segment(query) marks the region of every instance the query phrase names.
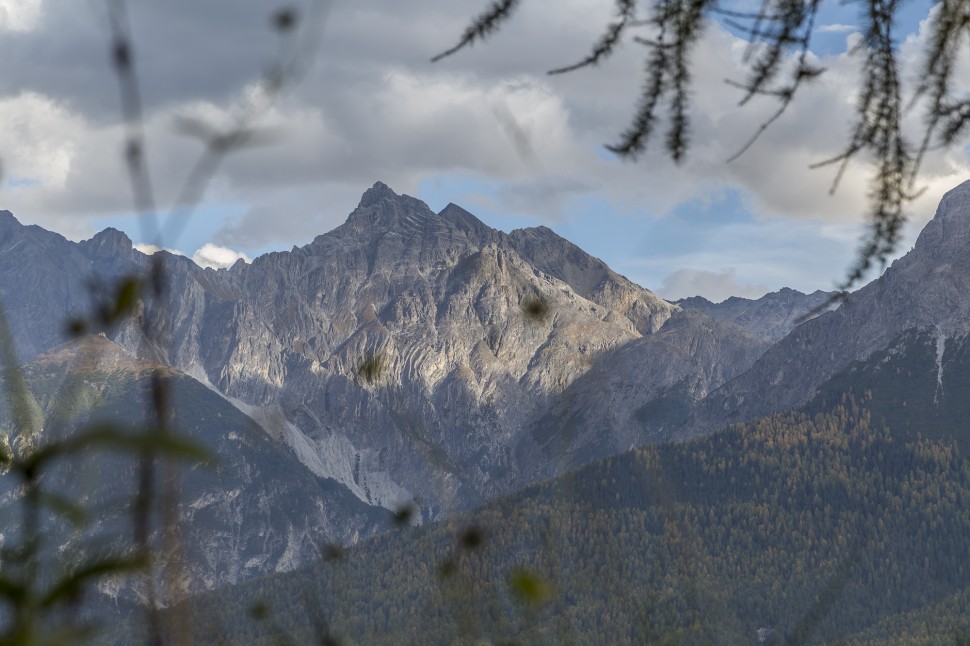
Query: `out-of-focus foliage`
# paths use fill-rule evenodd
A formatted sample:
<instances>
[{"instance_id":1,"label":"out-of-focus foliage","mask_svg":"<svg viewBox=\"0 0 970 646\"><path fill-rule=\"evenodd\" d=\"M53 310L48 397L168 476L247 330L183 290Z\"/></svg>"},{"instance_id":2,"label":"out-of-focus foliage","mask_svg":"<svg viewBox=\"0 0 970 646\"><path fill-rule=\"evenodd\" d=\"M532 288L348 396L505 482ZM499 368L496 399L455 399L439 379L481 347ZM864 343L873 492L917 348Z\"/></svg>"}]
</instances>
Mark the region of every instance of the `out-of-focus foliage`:
<instances>
[{"instance_id":1,"label":"out-of-focus foliage","mask_svg":"<svg viewBox=\"0 0 970 646\"><path fill-rule=\"evenodd\" d=\"M869 162L872 168L869 193L871 229L842 287L843 292L859 282L875 263L884 264L897 247L906 218L905 204L919 195L918 177L924 154L933 147L954 147L964 140L970 120L970 102L955 81L960 60L970 49L970 26L967 0L939 2L928 16L915 81L905 78L899 58L901 9L906 5L898 0L857 0L859 41L850 52L859 62L859 89L853 122L848 129L843 147L815 166L836 166L832 191L836 189L847 165L853 161ZM601 36L578 62L548 71L554 75L604 63L626 40L643 47L643 77L630 82L640 84L640 95L628 126L608 149L622 158L637 159L662 133L662 146L674 162L682 162L690 149L692 84L696 67L693 55L705 30L718 21L749 42L743 59L747 78L727 80L739 90L738 102L743 106L757 96L778 102L776 108L729 161L748 151L762 133L783 115L802 87L824 73L811 49L822 0L765 0L757 4L711 0L612 0L616 18L602 28ZM455 45L431 59L438 61L490 37L512 18L522 0L493 0L470 22ZM915 105L922 110L925 127L916 140L904 130L904 114Z\"/></svg>"}]
</instances>

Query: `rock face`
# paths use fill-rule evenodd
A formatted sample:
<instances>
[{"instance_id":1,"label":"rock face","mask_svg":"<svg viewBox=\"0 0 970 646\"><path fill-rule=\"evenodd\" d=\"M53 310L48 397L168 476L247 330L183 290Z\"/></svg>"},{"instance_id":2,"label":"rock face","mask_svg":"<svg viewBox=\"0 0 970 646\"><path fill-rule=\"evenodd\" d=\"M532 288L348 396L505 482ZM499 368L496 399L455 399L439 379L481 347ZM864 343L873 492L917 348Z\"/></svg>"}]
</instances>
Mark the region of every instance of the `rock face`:
<instances>
[{"instance_id":1,"label":"rock face","mask_svg":"<svg viewBox=\"0 0 970 646\"><path fill-rule=\"evenodd\" d=\"M569 464L578 464L597 458L616 454L647 443L666 439L683 426L695 405L713 390L740 375L758 359L771 344L738 326L691 311L675 313L657 332L634 340L601 354L587 372L575 380L532 428L533 450L522 463L542 465L544 456L568 456L560 460ZM554 463L541 473L542 477L551 477L557 473Z\"/></svg>"},{"instance_id":2,"label":"rock face","mask_svg":"<svg viewBox=\"0 0 970 646\"><path fill-rule=\"evenodd\" d=\"M162 300L145 299L134 319L108 336L133 356L171 366L211 387L260 425L315 477L335 480L368 505L393 509L414 500L426 520L471 505L600 456L672 433L696 401L752 364L768 344L736 325L682 310L613 272L605 264L543 227L505 233L491 229L455 204L435 214L423 203L378 183L368 190L344 225L291 252L272 253L225 270L200 269L189 260L161 252L168 284ZM8 214L0 219L0 276L0 294L14 316L14 339L26 359L63 341L63 317L90 310L84 276L109 287L122 274L146 271L149 262L120 232L108 230L78 245L36 227L23 227ZM591 422L571 437L558 428L567 417ZM32 273L27 283L16 278L26 265Z\"/></svg>"},{"instance_id":3,"label":"rock face","mask_svg":"<svg viewBox=\"0 0 970 646\"><path fill-rule=\"evenodd\" d=\"M945 408L920 407L923 414L949 420L963 416L956 394L963 381L950 379L945 371L970 362L965 338L970 330L970 182L949 192L912 251L835 310L793 325L830 296L822 291L807 295L785 289L754 300L733 298L716 305L698 297L671 304L626 279L545 227L497 232L454 204L435 214L422 202L375 183L343 225L290 252L271 253L224 270L201 269L188 259L160 252L167 284L162 298L144 297L129 322L108 332L116 359L164 365L183 379L189 401L212 397L233 421L214 429L217 450L232 455L247 450L229 437L252 420L260 427L259 446L239 460L246 478L213 485L226 499L195 498L186 501L212 544L226 537L227 518L240 518L250 534L275 533L262 556L250 537L224 549L248 554L246 563L199 554L196 562L246 575L311 558L320 541L349 542L378 529L373 516L413 502L429 521L642 443L710 432L730 424L836 397L859 376L889 391L903 386L877 367L905 355L899 374L936 368L920 388L948 400ZM0 290L14 344L25 362L65 342L64 320L104 306L121 276L146 273L151 262L123 234L109 229L78 245L0 211ZM246 516L281 505L286 498L293 514L273 511L265 522ZM237 496L261 501L262 507L231 507Z\"/></svg>"},{"instance_id":4,"label":"rock face","mask_svg":"<svg viewBox=\"0 0 970 646\"><path fill-rule=\"evenodd\" d=\"M510 243L520 256L537 269L568 284L580 296L609 308L631 321L641 334L649 334L658 330L677 308L615 273L600 260L589 255L573 244L557 235L546 227L514 230L508 237Z\"/></svg>"},{"instance_id":5,"label":"rock face","mask_svg":"<svg viewBox=\"0 0 970 646\"><path fill-rule=\"evenodd\" d=\"M103 422L135 432L150 425L151 373L160 369L168 381L175 406L173 422L184 438L205 450L215 461L209 465L186 462L179 468L181 565L178 569L179 593L198 592L270 572L287 570L319 557L331 543L349 544L390 527L389 514L361 502L343 486L295 467L291 454L267 436L262 429L223 398L194 379L169 368L132 357L119 346L101 336L90 336L58 347L35 358L21 370L29 393L27 404L36 418L39 435L30 439L38 447L56 436ZM99 451L78 459L73 454L55 464L42 480L45 490L57 492L87 507L94 521L79 535L74 527L64 527L61 538L56 523L45 531L45 544L58 546L80 562L85 553L102 553L107 546L122 555L132 547L130 503L137 492L137 454ZM25 441L19 434L11 404L5 396L0 404L0 426L14 446ZM140 588L106 582L102 591L125 602ZM0 490L9 495L12 478L0 478ZM151 539L161 545L161 529Z\"/></svg>"},{"instance_id":6,"label":"rock face","mask_svg":"<svg viewBox=\"0 0 970 646\"><path fill-rule=\"evenodd\" d=\"M414 500L427 520L650 440L709 432L730 423L801 406L848 366L890 346L908 329L938 338L942 353L970 330L970 262L965 253L970 234L970 183L949 192L913 250L839 308L793 328L794 323L830 296L822 291L807 295L785 289L755 300L733 298L717 305L696 297L672 305L614 272L544 226L504 233L490 228L454 204L435 214L422 202L377 183L367 191L345 224L290 252L272 253L225 270L201 269L187 259L160 252L167 279L165 296L140 302L134 319L108 335L132 357L167 365L203 383L255 422L309 475L337 482L364 504L391 509ZM134 250L125 235L109 229L78 245L37 227L23 227L8 212L0 212L0 289L14 343L25 361L64 342L64 318L90 311L122 275L147 272L150 258Z\"/></svg>"},{"instance_id":7,"label":"rock face","mask_svg":"<svg viewBox=\"0 0 970 646\"><path fill-rule=\"evenodd\" d=\"M943 365L948 342L965 337L970 329L970 259L967 252L970 241L970 182L965 182L945 195L934 217L920 234L913 250L892 264L881 277L857 291L838 310L826 313L796 328L761 357L747 372L710 395L696 409L691 420L679 433L684 437L707 432L731 423L793 408L808 402L822 385L856 361L864 361L874 353L891 347L904 332L912 331L931 335L938 340L940 350L939 363Z\"/></svg>"},{"instance_id":8,"label":"rock face","mask_svg":"<svg viewBox=\"0 0 970 646\"><path fill-rule=\"evenodd\" d=\"M677 308L621 277L547 229L522 230L509 235L491 229L454 204L435 214L421 201L396 194L380 182L366 192L344 225L293 252L271 254L224 272L193 270L176 273L171 300L146 316L167 326L161 336L172 340L162 348L165 362L206 380L226 396L241 402L317 476L337 479L365 502L392 509L414 499L427 519L533 481L518 459L535 419L605 352L660 328Z\"/></svg>"}]
</instances>

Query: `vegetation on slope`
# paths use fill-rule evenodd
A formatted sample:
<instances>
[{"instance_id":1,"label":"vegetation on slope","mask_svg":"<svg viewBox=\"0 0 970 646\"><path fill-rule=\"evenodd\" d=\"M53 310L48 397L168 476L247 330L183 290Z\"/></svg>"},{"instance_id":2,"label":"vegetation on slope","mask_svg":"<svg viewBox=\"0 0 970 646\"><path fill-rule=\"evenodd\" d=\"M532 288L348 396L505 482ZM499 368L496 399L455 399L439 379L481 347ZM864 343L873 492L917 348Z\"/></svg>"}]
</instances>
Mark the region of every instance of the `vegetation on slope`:
<instances>
[{"instance_id":1,"label":"vegetation on slope","mask_svg":"<svg viewBox=\"0 0 970 646\"><path fill-rule=\"evenodd\" d=\"M194 640L209 643L307 643L331 638L331 643L475 643L483 637L495 643L692 643L819 643L848 638L872 628L891 641L914 634L904 614L937 605L933 615L939 633L957 636L970 625L946 603L970 586L970 467L951 441L897 438L887 429L873 424L869 413L848 396L829 413L778 415L685 444L670 444L633 451L490 504L472 517L383 536L345 553L330 550L319 563L296 572L258 579L192 601Z\"/></svg>"}]
</instances>

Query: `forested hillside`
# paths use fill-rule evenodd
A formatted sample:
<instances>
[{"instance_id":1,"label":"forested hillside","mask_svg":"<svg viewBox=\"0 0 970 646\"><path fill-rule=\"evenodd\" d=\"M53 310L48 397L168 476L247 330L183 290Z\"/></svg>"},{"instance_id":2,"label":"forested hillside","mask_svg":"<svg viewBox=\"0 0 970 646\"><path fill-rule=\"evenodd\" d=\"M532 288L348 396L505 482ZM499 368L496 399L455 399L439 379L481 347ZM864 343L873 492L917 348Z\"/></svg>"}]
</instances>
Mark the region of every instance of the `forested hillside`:
<instances>
[{"instance_id":1,"label":"forested hillside","mask_svg":"<svg viewBox=\"0 0 970 646\"><path fill-rule=\"evenodd\" d=\"M168 614L181 625L191 625L197 643L276 643L283 634L297 644L329 638L345 644L402 643L474 643L484 637L495 643L547 644L570 643L819 643L872 635L890 641L922 635L918 622L932 617L934 635L958 638L970 625L964 613L970 576L966 547L970 538L970 467L950 440L906 439L873 422L863 403L846 397L827 414L781 414L684 444L667 444L633 451L493 503L473 515L428 527L407 529L378 538L348 552L327 550L318 563L297 572L258 579L198 599Z\"/></svg>"}]
</instances>

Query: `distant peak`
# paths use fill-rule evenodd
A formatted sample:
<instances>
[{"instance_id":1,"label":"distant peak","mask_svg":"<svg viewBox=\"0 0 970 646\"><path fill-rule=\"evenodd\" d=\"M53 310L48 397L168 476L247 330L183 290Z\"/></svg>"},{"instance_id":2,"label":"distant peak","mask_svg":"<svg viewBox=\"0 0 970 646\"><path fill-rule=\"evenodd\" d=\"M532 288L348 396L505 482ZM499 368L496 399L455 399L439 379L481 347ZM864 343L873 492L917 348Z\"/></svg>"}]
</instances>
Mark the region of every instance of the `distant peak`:
<instances>
[{"instance_id":1,"label":"distant peak","mask_svg":"<svg viewBox=\"0 0 970 646\"><path fill-rule=\"evenodd\" d=\"M474 215L462 207L450 201L437 215L462 228L468 232L475 232L481 235L489 236L495 233L493 229L480 220Z\"/></svg>"},{"instance_id":2,"label":"distant peak","mask_svg":"<svg viewBox=\"0 0 970 646\"><path fill-rule=\"evenodd\" d=\"M95 235L93 239L115 242L128 242L130 245L130 240L125 233L112 227L108 227Z\"/></svg>"},{"instance_id":3,"label":"distant peak","mask_svg":"<svg viewBox=\"0 0 970 646\"><path fill-rule=\"evenodd\" d=\"M14 224L19 225L21 224L11 212L7 210L0 210L0 225L5 224Z\"/></svg>"},{"instance_id":4,"label":"distant peak","mask_svg":"<svg viewBox=\"0 0 970 646\"><path fill-rule=\"evenodd\" d=\"M970 237L970 181L965 181L943 195L933 219L929 221L920 234L915 245L917 250L929 248L936 248L945 247L962 254L966 244Z\"/></svg>"},{"instance_id":5,"label":"distant peak","mask_svg":"<svg viewBox=\"0 0 970 646\"><path fill-rule=\"evenodd\" d=\"M354 227L363 227L381 229L392 226L406 214L423 218L434 216L427 204L416 198L403 194L399 195L382 182L376 182L371 188L365 191L358 206L348 217L347 223Z\"/></svg>"},{"instance_id":6,"label":"distant peak","mask_svg":"<svg viewBox=\"0 0 970 646\"><path fill-rule=\"evenodd\" d=\"M378 180L371 188L364 192L359 203L359 208L365 208L376 204L385 199L396 199L400 197L387 185Z\"/></svg>"},{"instance_id":7,"label":"distant peak","mask_svg":"<svg viewBox=\"0 0 970 646\"><path fill-rule=\"evenodd\" d=\"M944 218L958 213L964 217L970 217L970 179L960 184L944 194L938 207L936 215L937 218Z\"/></svg>"},{"instance_id":8,"label":"distant peak","mask_svg":"<svg viewBox=\"0 0 970 646\"><path fill-rule=\"evenodd\" d=\"M121 252L130 252L133 247L132 242L126 234L114 228L109 227L98 233L89 240L83 242L82 244L99 252L104 252L108 251L116 253Z\"/></svg>"}]
</instances>

